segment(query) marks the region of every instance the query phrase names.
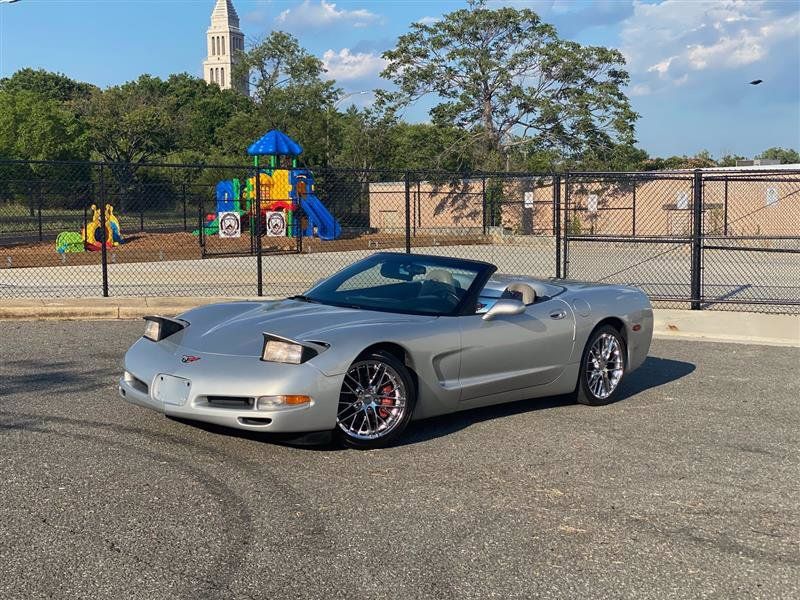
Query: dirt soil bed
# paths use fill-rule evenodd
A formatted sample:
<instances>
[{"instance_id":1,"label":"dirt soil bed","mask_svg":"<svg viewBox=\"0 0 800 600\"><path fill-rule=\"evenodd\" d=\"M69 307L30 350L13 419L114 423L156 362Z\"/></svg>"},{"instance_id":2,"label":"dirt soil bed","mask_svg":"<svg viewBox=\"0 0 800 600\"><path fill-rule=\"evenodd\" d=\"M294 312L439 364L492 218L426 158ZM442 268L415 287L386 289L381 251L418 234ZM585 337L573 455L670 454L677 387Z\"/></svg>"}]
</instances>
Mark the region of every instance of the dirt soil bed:
<instances>
[{"instance_id":1,"label":"dirt soil bed","mask_svg":"<svg viewBox=\"0 0 800 600\"><path fill-rule=\"evenodd\" d=\"M201 259L203 255L198 238L190 233L180 232L176 233L138 233L127 236L124 244L107 250L108 262L117 264ZM0 269L13 268L85 265L100 264L101 252L91 252L59 254L51 241L41 243L0 246ZM302 239L302 253L312 253L342 251L393 249L401 250L405 248L405 236L376 233L330 241L308 238ZM251 237L246 234L239 239L222 239L215 235L205 237L206 258L229 255L247 255L251 253ZM426 247L491 243L490 237L449 235L445 236L424 235L412 237L412 247ZM288 238L265 238L263 242L263 252L268 253L297 252L297 240Z\"/></svg>"}]
</instances>

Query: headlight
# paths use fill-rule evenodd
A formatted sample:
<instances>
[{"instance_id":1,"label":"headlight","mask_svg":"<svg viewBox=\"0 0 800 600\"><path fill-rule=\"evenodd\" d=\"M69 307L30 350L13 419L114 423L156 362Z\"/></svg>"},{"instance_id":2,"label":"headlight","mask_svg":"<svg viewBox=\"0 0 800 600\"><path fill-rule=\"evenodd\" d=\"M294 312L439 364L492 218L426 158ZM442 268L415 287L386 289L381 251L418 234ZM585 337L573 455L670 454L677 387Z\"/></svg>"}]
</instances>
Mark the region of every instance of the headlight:
<instances>
[{"instance_id":1,"label":"headlight","mask_svg":"<svg viewBox=\"0 0 800 600\"><path fill-rule=\"evenodd\" d=\"M160 337L161 325L158 321L147 321L145 328L144 337L145 337L153 341L159 341Z\"/></svg>"},{"instance_id":2,"label":"headlight","mask_svg":"<svg viewBox=\"0 0 800 600\"><path fill-rule=\"evenodd\" d=\"M262 360L268 362L274 362L288 364L301 364L311 359L327 349L328 345L322 342L305 342L301 343L264 333L264 344L262 352Z\"/></svg>"},{"instance_id":3,"label":"headlight","mask_svg":"<svg viewBox=\"0 0 800 600\"><path fill-rule=\"evenodd\" d=\"M268 339L265 344L263 352L263 361L294 364L298 364L302 363L303 346L297 344L281 341Z\"/></svg>"},{"instance_id":4,"label":"headlight","mask_svg":"<svg viewBox=\"0 0 800 600\"><path fill-rule=\"evenodd\" d=\"M299 406L311 403L311 397L300 395L277 395L275 396L263 396L257 398L257 410L273 410L288 407Z\"/></svg>"},{"instance_id":5,"label":"headlight","mask_svg":"<svg viewBox=\"0 0 800 600\"><path fill-rule=\"evenodd\" d=\"M158 342L174 334L188 326L187 322L167 318L158 316L145 316L146 324L144 337L154 342Z\"/></svg>"}]
</instances>

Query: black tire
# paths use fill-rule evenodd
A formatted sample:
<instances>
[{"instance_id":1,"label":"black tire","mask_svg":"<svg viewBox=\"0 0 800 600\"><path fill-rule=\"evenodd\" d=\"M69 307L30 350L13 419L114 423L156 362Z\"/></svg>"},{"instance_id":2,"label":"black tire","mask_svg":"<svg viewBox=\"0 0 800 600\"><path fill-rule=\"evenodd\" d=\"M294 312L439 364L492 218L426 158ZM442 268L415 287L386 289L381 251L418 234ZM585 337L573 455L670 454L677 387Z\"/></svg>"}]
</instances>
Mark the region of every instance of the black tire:
<instances>
[{"instance_id":1,"label":"black tire","mask_svg":"<svg viewBox=\"0 0 800 600\"><path fill-rule=\"evenodd\" d=\"M617 329L609 325L602 325L592 332L583 351L576 388L573 394L575 400L582 404L593 406L600 406L612 403L618 398L627 369L627 350L624 338ZM614 356L610 356L608 362L612 366L612 371L615 375L618 368L622 368L619 377L606 377L602 382L590 376L592 370L599 371L594 361L593 347L602 339L608 340L610 335L617 344ZM610 394L604 394L605 380L613 381L616 379ZM608 368L608 364L603 364L602 368ZM601 388L598 394L598 384Z\"/></svg>"},{"instance_id":2,"label":"black tire","mask_svg":"<svg viewBox=\"0 0 800 600\"><path fill-rule=\"evenodd\" d=\"M383 351L362 353L349 368L344 380L337 410L337 425L334 431L334 439L342 446L357 449L372 449L385 447L394 444L405 430L411 419L416 400L416 390L413 379L406 366L390 353ZM359 381L363 383L369 376L369 369L363 365L383 365L384 375L390 378L386 386L380 389L383 380L379 380L375 386L359 386L363 394L358 395ZM352 430L360 421L362 430L366 423L371 428L374 421L376 431L374 437L369 437L366 432L362 436ZM386 429L384 433L379 433L380 426L379 417L388 417L384 422ZM388 400L394 401L391 406L374 403ZM400 407L400 397L405 398ZM378 394L382 392L390 395L384 396ZM371 404L365 407L367 399Z\"/></svg>"}]
</instances>

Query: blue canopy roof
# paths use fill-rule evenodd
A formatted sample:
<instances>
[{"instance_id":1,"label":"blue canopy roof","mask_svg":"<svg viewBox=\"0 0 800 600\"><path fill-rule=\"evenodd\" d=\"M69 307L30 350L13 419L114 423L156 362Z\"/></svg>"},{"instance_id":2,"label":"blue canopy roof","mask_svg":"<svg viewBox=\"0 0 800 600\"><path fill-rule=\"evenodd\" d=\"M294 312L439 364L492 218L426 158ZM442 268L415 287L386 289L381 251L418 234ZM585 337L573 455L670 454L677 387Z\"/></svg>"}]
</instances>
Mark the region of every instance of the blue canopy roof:
<instances>
[{"instance_id":1,"label":"blue canopy roof","mask_svg":"<svg viewBox=\"0 0 800 600\"><path fill-rule=\"evenodd\" d=\"M271 130L249 147L247 152L250 156L273 155L296 156L300 155L303 151L302 147L286 134L278 130Z\"/></svg>"}]
</instances>

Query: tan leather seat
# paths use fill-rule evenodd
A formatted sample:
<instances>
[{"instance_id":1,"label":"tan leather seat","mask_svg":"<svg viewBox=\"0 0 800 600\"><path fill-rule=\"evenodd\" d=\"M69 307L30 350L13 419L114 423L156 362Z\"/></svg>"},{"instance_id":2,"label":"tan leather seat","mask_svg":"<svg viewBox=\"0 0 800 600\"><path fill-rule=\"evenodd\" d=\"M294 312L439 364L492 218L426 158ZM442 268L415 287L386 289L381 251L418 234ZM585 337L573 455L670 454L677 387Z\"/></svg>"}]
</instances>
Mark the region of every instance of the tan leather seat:
<instances>
[{"instance_id":1,"label":"tan leather seat","mask_svg":"<svg viewBox=\"0 0 800 600\"><path fill-rule=\"evenodd\" d=\"M449 271L438 269L433 269L427 272L421 286L419 296L436 295L441 294L445 291L450 291L456 294L456 290L459 286L458 283Z\"/></svg>"},{"instance_id":2,"label":"tan leather seat","mask_svg":"<svg viewBox=\"0 0 800 600\"><path fill-rule=\"evenodd\" d=\"M432 269L426 273L425 277L425 281L433 281L438 282L453 287L457 286L454 278L450 272L442 269Z\"/></svg>"},{"instance_id":3,"label":"tan leather seat","mask_svg":"<svg viewBox=\"0 0 800 600\"><path fill-rule=\"evenodd\" d=\"M536 292L530 285L523 283L514 283L507 286L501 297L506 298L518 298L526 305L534 304L536 300Z\"/></svg>"}]
</instances>

